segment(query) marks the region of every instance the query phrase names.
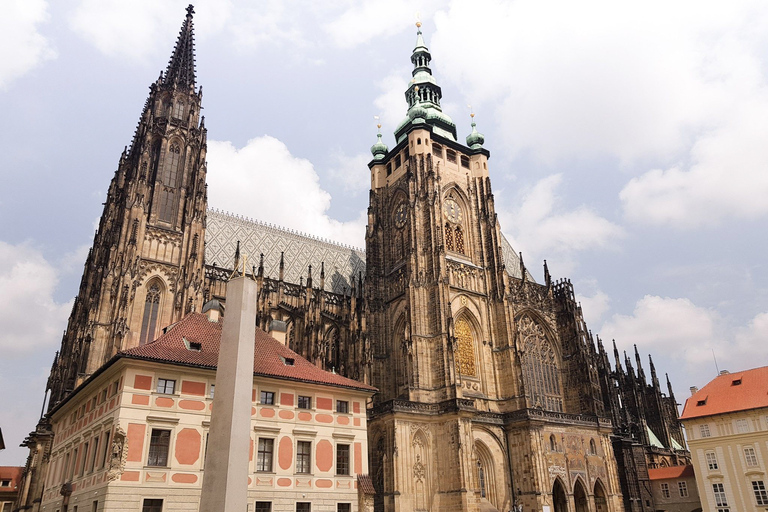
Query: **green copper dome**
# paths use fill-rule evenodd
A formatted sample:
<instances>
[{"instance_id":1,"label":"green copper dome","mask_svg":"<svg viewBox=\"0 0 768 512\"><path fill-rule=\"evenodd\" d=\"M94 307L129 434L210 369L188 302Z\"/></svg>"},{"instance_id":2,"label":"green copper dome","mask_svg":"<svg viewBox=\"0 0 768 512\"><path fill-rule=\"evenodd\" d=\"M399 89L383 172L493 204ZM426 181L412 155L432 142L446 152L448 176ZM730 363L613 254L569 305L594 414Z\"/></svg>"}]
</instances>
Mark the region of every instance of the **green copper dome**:
<instances>
[{"instance_id":1,"label":"green copper dome","mask_svg":"<svg viewBox=\"0 0 768 512\"><path fill-rule=\"evenodd\" d=\"M485 140L484 135L478 132L476 128L476 123L473 121L471 124L472 128L472 132L466 138L467 145L472 149L478 149L482 148Z\"/></svg>"},{"instance_id":2,"label":"green copper dome","mask_svg":"<svg viewBox=\"0 0 768 512\"><path fill-rule=\"evenodd\" d=\"M378 132L377 137L377 141L371 148L371 152L375 161L383 160L388 152L388 148L386 144L383 143L382 138L382 134Z\"/></svg>"}]
</instances>

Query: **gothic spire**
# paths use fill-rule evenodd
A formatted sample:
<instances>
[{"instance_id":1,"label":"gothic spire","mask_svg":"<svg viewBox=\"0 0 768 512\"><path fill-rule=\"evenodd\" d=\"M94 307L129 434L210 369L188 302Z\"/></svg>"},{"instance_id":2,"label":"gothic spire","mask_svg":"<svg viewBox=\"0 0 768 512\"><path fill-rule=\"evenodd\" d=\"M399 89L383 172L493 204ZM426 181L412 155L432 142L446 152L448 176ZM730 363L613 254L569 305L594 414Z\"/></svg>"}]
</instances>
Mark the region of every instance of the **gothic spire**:
<instances>
[{"instance_id":1,"label":"gothic spire","mask_svg":"<svg viewBox=\"0 0 768 512\"><path fill-rule=\"evenodd\" d=\"M187 14L182 26L178 38L163 79L163 85L176 85L180 87L195 88L195 66L194 43L194 34L193 19L194 9L192 3L186 8Z\"/></svg>"}]
</instances>

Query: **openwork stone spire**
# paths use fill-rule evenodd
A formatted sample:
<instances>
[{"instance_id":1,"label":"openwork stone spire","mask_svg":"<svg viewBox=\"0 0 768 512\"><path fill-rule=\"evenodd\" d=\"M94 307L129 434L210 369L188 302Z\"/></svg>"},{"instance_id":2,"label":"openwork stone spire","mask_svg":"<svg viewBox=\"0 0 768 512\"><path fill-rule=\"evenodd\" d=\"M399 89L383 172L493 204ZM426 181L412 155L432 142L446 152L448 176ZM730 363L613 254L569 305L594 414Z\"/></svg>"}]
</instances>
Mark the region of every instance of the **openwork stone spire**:
<instances>
[{"instance_id":1,"label":"openwork stone spire","mask_svg":"<svg viewBox=\"0 0 768 512\"><path fill-rule=\"evenodd\" d=\"M193 25L193 19L194 9L191 3L187 8L187 15L183 23L173 52L168 65L163 81L163 85L170 85L177 84L178 86L195 87L195 82L194 28Z\"/></svg>"}]
</instances>

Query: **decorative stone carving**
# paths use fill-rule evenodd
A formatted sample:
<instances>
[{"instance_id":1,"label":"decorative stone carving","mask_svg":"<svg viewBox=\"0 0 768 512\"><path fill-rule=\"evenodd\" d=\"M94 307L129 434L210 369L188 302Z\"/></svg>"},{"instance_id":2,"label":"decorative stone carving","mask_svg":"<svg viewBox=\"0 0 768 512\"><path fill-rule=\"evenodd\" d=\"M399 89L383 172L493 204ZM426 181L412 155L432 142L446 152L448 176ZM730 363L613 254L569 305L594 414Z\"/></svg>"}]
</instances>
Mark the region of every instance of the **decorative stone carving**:
<instances>
[{"instance_id":1,"label":"decorative stone carving","mask_svg":"<svg viewBox=\"0 0 768 512\"><path fill-rule=\"evenodd\" d=\"M108 479L111 481L119 478L122 474L124 470L127 457L128 445L128 441L125 432L121 427L116 426L111 448L111 454L109 462Z\"/></svg>"},{"instance_id":2,"label":"decorative stone carving","mask_svg":"<svg viewBox=\"0 0 768 512\"><path fill-rule=\"evenodd\" d=\"M461 318L455 322L455 330L457 343L456 362L457 368L462 375L471 376L476 376L475 349L471 328L467 320Z\"/></svg>"}]
</instances>

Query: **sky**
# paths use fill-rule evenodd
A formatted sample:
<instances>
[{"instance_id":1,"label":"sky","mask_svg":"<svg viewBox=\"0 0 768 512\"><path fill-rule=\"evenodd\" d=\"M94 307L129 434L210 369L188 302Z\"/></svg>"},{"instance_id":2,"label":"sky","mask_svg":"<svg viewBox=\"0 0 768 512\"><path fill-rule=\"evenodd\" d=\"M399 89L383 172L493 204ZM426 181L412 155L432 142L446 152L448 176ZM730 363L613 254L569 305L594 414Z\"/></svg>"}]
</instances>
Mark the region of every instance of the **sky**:
<instances>
[{"instance_id":1,"label":"sky","mask_svg":"<svg viewBox=\"0 0 768 512\"><path fill-rule=\"evenodd\" d=\"M199 0L195 6L197 73L208 131L209 206L363 248L370 176L367 166L379 116L385 143L394 146L393 131L404 115L417 16L432 55L432 71L443 91L443 109L457 124L460 141L470 132L470 110L491 154L489 166L501 228L540 283L544 258L554 278L571 278L591 332L629 352L635 343L646 361L650 352L659 373L669 373L679 403L723 369L735 371L768 364L768 143L768 5L763 1L614 1L470 0L438 1L310 0ZM0 423L8 448L0 453L0 465L23 465L27 451L16 447L38 422L48 373L68 317L109 184L124 146L129 145L150 85L165 68L185 14L186 0L0 0L0 306Z\"/></svg>"}]
</instances>

